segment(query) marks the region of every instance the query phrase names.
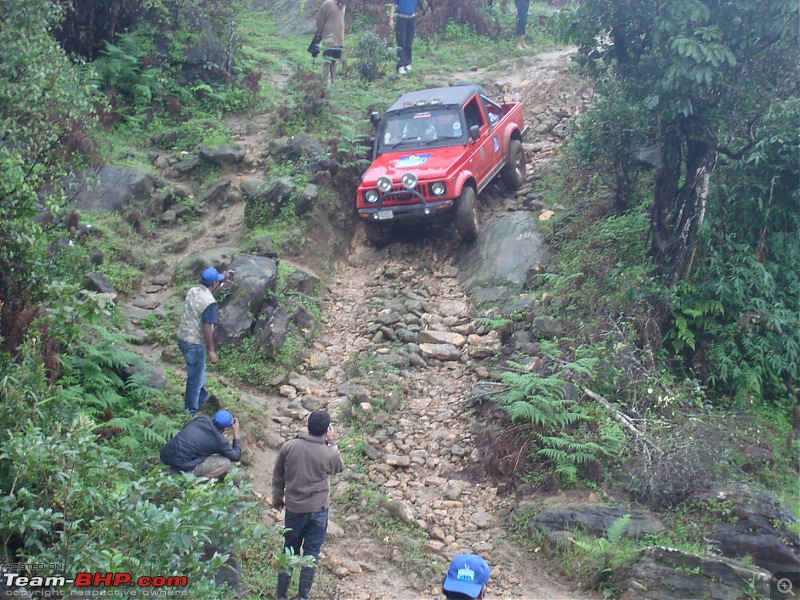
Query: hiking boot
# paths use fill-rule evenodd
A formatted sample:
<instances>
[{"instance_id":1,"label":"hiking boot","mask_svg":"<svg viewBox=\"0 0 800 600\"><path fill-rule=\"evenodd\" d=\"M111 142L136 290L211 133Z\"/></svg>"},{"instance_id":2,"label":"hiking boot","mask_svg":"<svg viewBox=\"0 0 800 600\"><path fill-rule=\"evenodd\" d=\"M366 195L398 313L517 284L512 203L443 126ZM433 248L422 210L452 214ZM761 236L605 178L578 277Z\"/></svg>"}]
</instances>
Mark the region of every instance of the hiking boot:
<instances>
[{"instance_id":1,"label":"hiking boot","mask_svg":"<svg viewBox=\"0 0 800 600\"><path fill-rule=\"evenodd\" d=\"M308 600L315 575L315 567L302 567L299 579L298 594L299 600Z\"/></svg>"},{"instance_id":2,"label":"hiking boot","mask_svg":"<svg viewBox=\"0 0 800 600\"><path fill-rule=\"evenodd\" d=\"M291 579L291 573L280 571L278 575L276 596L277 600L287 600L288 591Z\"/></svg>"}]
</instances>

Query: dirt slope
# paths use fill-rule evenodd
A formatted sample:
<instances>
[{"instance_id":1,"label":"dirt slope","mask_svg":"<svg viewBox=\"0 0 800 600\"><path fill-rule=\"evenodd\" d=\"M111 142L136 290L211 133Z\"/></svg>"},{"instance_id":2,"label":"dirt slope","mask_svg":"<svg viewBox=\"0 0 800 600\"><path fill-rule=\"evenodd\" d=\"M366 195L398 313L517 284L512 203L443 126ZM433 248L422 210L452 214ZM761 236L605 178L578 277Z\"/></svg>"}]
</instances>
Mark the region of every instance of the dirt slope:
<instances>
[{"instance_id":1,"label":"dirt slope","mask_svg":"<svg viewBox=\"0 0 800 600\"><path fill-rule=\"evenodd\" d=\"M417 457L410 469L398 468L385 476L373 469L368 476L374 486L409 507L418 526L428 524L430 539L411 560L392 538L376 539L355 507L342 504L339 489L335 493L330 536L323 549L323 566L313 596L351 600L432 598L440 592L441 579L449 558L459 551L478 551L490 561L492 576L489 598L593 598L549 574L531 555L515 546L504 526L514 505L480 476L472 430L475 415L466 400L478 377L456 361L434 361L429 365L412 366L402 371L403 385L407 387L406 403L393 416L398 420L391 436L370 440L384 451ZM376 338L375 329L396 297L424 303L423 328L467 327L473 312L460 290L453 259L461 244L449 233L403 240L379 250L367 246L360 230L351 240L350 253L327 282L321 331L313 352L298 372L327 373L309 384L313 389L303 389L303 382L286 386L280 397L270 397L262 390L231 390L232 395L249 394L268 399L257 424L258 438L269 443L251 444L249 472L257 491L267 497L276 447L303 426L289 417L291 403L308 394L322 399L324 405L337 397L355 357L384 357L391 352L391 340ZM492 94L523 101L528 121L536 122L534 111L577 113L588 99L582 84L567 73L568 52L554 52L506 62L495 70L452 75L452 81L468 79L484 85ZM216 245L235 246L241 237L244 208L240 202L225 209L212 208L202 216L203 231L178 255L161 251L169 236L152 244L151 252L162 259L163 271L168 274L182 257ZM559 144L558 134L532 132L525 147L529 158L528 183L547 167ZM177 300L167 287L144 286L148 289L126 304L149 310ZM250 126L237 142L254 151L264 143L264 130ZM489 188L487 212L504 211L507 200ZM256 426L243 422L245 441L253 440ZM149 359L158 359L161 348L143 349ZM280 520L281 515L270 509L268 519Z\"/></svg>"}]
</instances>

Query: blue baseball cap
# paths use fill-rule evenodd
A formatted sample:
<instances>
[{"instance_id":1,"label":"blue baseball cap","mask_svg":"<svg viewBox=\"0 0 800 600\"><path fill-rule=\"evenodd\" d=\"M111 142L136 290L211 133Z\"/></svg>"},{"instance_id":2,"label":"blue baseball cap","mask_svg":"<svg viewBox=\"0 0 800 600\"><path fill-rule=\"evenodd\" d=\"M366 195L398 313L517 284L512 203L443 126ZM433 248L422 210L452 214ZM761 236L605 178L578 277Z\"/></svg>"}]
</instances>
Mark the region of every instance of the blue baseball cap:
<instances>
[{"instance_id":1,"label":"blue baseball cap","mask_svg":"<svg viewBox=\"0 0 800 600\"><path fill-rule=\"evenodd\" d=\"M212 267L213 268L208 268L203 271L201 277L201 282L205 285L210 285L217 282L225 280L225 276Z\"/></svg>"},{"instance_id":2,"label":"blue baseball cap","mask_svg":"<svg viewBox=\"0 0 800 600\"><path fill-rule=\"evenodd\" d=\"M487 561L475 554L462 554L455 557L449 567L448 572L443 584L443 590L447 592L456 592L464 594L472 598L478 598L484 586L489 583L490 571Z\"/></svg>"},{"instance_id":3,"label":"blue baseball cap","mask_svg":"<svg viewBox=\"0 0 800 600\"><path fill-rule=\"evenodd\" d=\"M221 429L225 429L233 424L234 419L231 413L225 410L220 410L214 416L212 420L215 425Z\"/></svg>"}]
</instances>

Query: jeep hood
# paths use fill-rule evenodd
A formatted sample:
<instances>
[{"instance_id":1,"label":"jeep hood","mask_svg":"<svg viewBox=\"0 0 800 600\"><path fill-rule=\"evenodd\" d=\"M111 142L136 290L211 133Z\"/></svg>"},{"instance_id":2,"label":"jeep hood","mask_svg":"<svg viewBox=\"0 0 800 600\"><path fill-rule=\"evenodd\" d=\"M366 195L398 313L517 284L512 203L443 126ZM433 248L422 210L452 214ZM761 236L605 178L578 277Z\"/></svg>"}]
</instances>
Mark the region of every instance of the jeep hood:
<instances>
[{"instance_id":1,"label":"jeep hood","mask_svg":"<svg viewBox=\"0 0 800 600\"><path fill-rule=\"evenodd\" d=\"M422 181L428 181L448 178L453 167L460 162L460 159L465 152L463 144L449 147L440 147L408 151L389 152L377 157L362 178L362 187L375 187L378 178L385 175L391 178L394 183L399 182L404 173L412 172Z\"/></svg>"}]
</instances>

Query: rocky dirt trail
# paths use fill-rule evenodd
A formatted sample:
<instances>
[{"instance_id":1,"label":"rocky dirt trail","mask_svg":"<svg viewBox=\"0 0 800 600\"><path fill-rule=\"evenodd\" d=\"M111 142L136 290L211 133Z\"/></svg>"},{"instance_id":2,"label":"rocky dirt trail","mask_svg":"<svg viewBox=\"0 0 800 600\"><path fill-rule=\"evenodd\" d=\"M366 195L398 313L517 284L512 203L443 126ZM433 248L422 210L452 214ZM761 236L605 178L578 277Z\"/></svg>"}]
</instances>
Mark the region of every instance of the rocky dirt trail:
<instances>
[{"instance_id":1,"label":"rocky dirt trail","mask_svg":"<svg viewBox=\"0 0 800 600\"><path fill-rule=\"evenodd\" d=\"M244 462L258 493L264 496L268 522L281 522L283 516L267 505L275 453L283 441L304 430L305 417L313 408L326 407L345 430L348 419L359 419L371 433L362 440L344 430L342 450L351 453L356 443L366 457L366 470L348 469L333 482L332 520L313 597L359 600L432 598L441 594L440 584L448 561L458 552L471 551L483 555L493 568L488 597L535 599L594 597L549 574L537 557L518 547L508 529L516 502L501 494L481 469L482 451L477 439L485 427L469 399L474 386L489 373L479 362L500 347L496 332L483 329L475 319L478 315L461 290L456 260L462 244L448 231L406 238L379 250L368 246L360 229L352 238L349 254L325 283L321 330L304 363L285 379L277 397L260 390L228 389L238 399L232 409L251 414L250 422L243 421L244 446L248 449ZM480 83L493 95L522 101L531 131L525 145L528 162L528 184L511 199L489 186L483 215L521 207L533 181L547 170L563 136L565 119L579 113L591 98L580 82L568 73L568 51L512 59L495 69L452 75L452 82L467 79ZM201 215L202 235L195 231L180 252L163 252L166 239L154 241L150 251L162 261L164 273L172 273L180 258L216 246L236 246L243 228L243 204L237 203L223 209L216 207ZM177 301L166 277L156 277L125 305L130 312L153 310ZM367 515L374 512L403 521L418 532L378 536ZM257 153L265 142L262 127L251 122L236 142ZM385 494L387 502L354 497L346 490L351 485ZM174 350L142 347L148 358L155 359ZM426 82L410 80L415 86L424 87ZM442 85L440 76L430 84Z\"/></svg>"},{"instance_id":2,"label":"rocky dirt trail","mask_svg":"<svg viewBox=\"0 0 800 600\"><path fill-rule=\"evenodd\" d=\"M461 551L483 554L493 568L489 597L537 599L593 597L548 574L542 563L516 546L507 528L516 502L500 494L480 469L482 453L476 442L483 425L471 406L470 393L486 372L470 363L493 353L500 343L494 334L475 325L475 312L460 287L455 258L462 248L449 231L440 232L399 240L382 250L368 246L360 232L354 236L346 263L341 264L328 284L324 299L322 331L309 358L280 391L289 403L279 411L283 439L303 428L294 410L322 404L341 421L344 417L370 421L378 429L363 441L346 436L343 452L362 441L369 466L363 474L349 469L334 483L331 533L323 551L319 593L326 597L357 600L432 598L441 594L441 580L448 561ZM568 74L569 51L561 51L508 62L503 69L467 74L494 94L523 101L531 129L526 148L529 158L529 182L546 170L563 134L563 120L581 111L590 97L579 81ZM365 512L381 510L419 529L417 546L399 536L377 537ZM389 499L380 506L344 498L350 482L377 490ZM272 452L263 452L254 465L256 487L268 498ZM514 206L489 189L490 200L484 203L484 217ZM279 522L281 516L273 510L270 516ZM529 185L517 197L525 197Z\"/></svg>"}]
</instances>

